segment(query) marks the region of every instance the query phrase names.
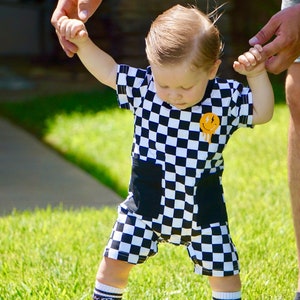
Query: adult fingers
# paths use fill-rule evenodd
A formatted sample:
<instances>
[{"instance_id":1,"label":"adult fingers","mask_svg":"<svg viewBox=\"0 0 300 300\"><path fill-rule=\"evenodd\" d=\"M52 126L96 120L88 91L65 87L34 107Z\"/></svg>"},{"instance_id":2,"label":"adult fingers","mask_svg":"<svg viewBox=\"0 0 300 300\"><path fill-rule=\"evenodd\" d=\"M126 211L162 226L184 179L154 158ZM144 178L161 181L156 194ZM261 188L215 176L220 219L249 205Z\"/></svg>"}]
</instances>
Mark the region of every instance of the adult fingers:
<instances>
[{"instance_id":1,"label":"adult fingers","mask_svg":"<svg viewBox=\"0 0 300 300\"><path fill-rule=\"evenodd\" d=\"M78 0L78 15L81 20L85 22L90 17L92 13L91 10L91 6L90 2L94 0Z\"/></svg>"},{"instance_id":2,"label":"adult fingers","mask_svg":"<svg viewBox=\"0 0 300 300\"><path fill-rule=\"evenodd\" d=\"M57 29L58 27L58 21L63 15L62 11L58 10L55 10L52 15L51 19L51 23L54 27L55 28Z\"/></svg>"},{"instance_id":3,"label":"adult fingers","mask_svg":"<svg viewBox=\"0 0 300 300\"><path fill-rule=\"evenodd\" d=\"M278 74L284 71L293 63L295 58L293 57L287 57L286 53L284 50L282 53L281 51L278 55L270 57L266 62L266 67L267 71L274 74Z\"/></svg>"},{"instance_id":4,"label":"adult fingers","mask_svg":"<svg viewBox=\"0 0 300 300\"><path fill-rule=\"evenodd\" d=\"M249 44L252 46L254 46L256 44L260 44L262 45L269 41L275 34L276 32L279 27L279 25L276 18L272 17L264 27L253 37L249 40Z\"/></svg>"},{"instance_id":5,"label":"adult fingers","mask_svg":"<svg viewBox=\"0 0 300 300\"><path fill-rule=\"evenodd\" d=\"M80 19L84 22L86 22L91 15L93 15L93 14L102 2L102 0L78 0L78 15Z\"/></svg>"},{"instance_id":6,"label":"adult fingers","mask_svg":"<svg viewBox=\"0 0 300 300\"><path fill-rule=\"evenodd\" d=\"M69 41L67 40L63 37L57 32L57 35L61 46L64 51L68 57L72 58L74 55L78 50L77 46Z\"/></svg>"}]
</instances>

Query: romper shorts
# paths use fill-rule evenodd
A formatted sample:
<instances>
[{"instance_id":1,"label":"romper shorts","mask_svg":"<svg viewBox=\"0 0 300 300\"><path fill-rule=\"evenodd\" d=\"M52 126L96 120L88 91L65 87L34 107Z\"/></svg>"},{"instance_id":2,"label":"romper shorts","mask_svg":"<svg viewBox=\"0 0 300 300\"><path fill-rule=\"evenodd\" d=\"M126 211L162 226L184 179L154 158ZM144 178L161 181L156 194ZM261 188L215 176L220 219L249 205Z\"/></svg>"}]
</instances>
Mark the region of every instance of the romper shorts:
<instances>
[{"instance_id":1,"label":"romper shorts","mask_svg":"<svg viewBox=\"0 0 300 300\"><path fill-rule=\"evenodd\" d=\"M239 268L238 255L234 245L231 239L227 222L221 223L216 222L196 232L190 237L190 241L184 243L187 249L188 253L194 264L194 270L196 274L219 277L230 276L239 274ZM139 216L134 213L129 211L122 202L118 209L118 217L113 229L107 246L104 252L104 256L113 259L124 261L133 264L141 264L149 257L155 255L158 251L158 244L163 241L162 237L148 226Z\"/></svg>"},{"instance_id":2,"label":"romper shorts","mask_svg":"<svg viewBox=\"0 0 300 300\"><path fill-rule=\"evenodd\" d=\"M163 241L176 245L185 245L189 255L195 266L195 273L203 275L221 277L235 275L239 273L238 255L230 236L221 180L221 172L202 175L200 179L196 181L192 189L178 181L178 185L171 180L167 181L168 175L162 171L162 166L149 161L144 161L133 157L131 179L128 198L118 206L118 217L103 256L110 258L123 261L133 264L143 263L147 258L156 254L158 250L158 244Z\"/></svg>"}]
</instances>

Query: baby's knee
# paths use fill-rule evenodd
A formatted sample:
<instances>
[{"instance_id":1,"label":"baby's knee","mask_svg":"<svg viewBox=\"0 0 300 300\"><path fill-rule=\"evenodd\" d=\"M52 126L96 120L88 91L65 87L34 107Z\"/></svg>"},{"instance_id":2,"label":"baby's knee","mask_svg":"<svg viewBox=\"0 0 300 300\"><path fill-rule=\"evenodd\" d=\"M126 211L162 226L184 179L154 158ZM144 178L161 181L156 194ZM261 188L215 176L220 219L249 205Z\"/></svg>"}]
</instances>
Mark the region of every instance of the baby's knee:
<instances>
[{"instance_id":1,"label":"baby's knee","mask_svg":"<svg viewBox=\"0 0 300 300\"><path fill-rule=\"evenodd\" d=\"M233 275L235 276L216 277L209 277L209 281L211 288L213 291L222 292L233 292L240 291L241 289L241 285L240 276L238 275Z\"/></svg>"}]
</instances>

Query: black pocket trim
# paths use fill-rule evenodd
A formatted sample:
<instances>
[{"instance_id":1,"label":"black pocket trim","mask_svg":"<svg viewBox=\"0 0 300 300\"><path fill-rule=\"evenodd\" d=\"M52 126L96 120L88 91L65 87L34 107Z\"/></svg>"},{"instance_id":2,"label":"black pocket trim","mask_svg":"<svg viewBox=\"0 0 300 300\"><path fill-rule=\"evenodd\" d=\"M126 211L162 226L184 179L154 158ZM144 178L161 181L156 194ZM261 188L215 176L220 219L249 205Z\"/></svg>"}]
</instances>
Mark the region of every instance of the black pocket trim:
<instances>
[{"instance_id":1,"label":"black pocket trim","mask_svg":"<svg viewBox=\"0 0 300 300\"><path fill-rule=\"evenodd\" d=\"M158 217L160 209L160 205L162 193L162 181L163 173L161 165L159 165L149 162L140 160L133 157L131 178L129 190L132 192L134 201L137 208L135 212L145 217L156 218Z\"/></svg>"},{"instance_id":2,"label":"black pocket trim","mask_svg":"<svg viewBox=\"0 0 300 300\"><path fill-rule=\"evenodd\" d=\"M223 188L220 181L221 173L212 174L206 175L202 178L200 180L197 185L197 189L195 197L195 203L197 203L199 207L198 218L198 225L204 227L216 222L227 222L227 213L225 203L223 197Z\"/></svg>"}]
</instances>

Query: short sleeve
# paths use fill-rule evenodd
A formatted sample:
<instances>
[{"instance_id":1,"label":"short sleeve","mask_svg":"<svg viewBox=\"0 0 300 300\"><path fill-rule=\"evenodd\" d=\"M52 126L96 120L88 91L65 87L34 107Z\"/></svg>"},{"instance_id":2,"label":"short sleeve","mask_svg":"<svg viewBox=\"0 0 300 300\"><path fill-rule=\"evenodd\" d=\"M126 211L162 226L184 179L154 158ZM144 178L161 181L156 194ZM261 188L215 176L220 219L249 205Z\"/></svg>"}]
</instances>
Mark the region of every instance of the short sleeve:
<instances>
[{"instance_id":1,"label":"short sleeve","mask_svg":"<svg viewBox=\"0 0 300 300\"><path fill-rule=\"evenodd\" d=\"M232 94L230 108L231 124L239 128L240 127L253 127L253 106L252 93L249 87L244 87L241 83L234 81L231 82L232 88Z\"/></svg>"},{"instance_id":2,"label":"short sleeve","mask_svg":"<svg viewBox=\"0 0 300 300\"><path fill-rule=\"evenodd\" d=\"M119 105L122 108L133 110L135 107L139 106L145 95L147 88L152 77L150 69L142 69L131 67L127 65L122 64L118 66L117 79L117 94Z\"/></svg>"}]
</instances>

